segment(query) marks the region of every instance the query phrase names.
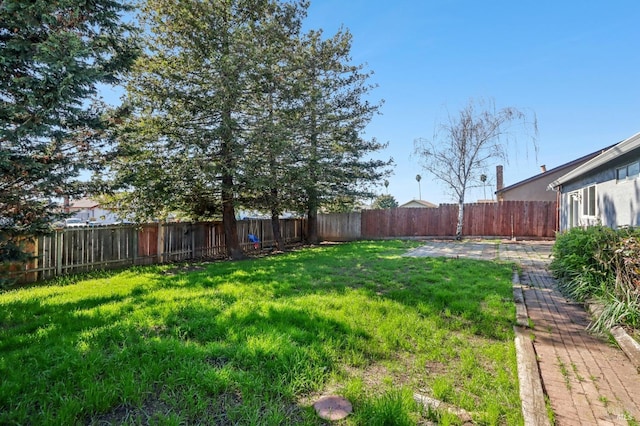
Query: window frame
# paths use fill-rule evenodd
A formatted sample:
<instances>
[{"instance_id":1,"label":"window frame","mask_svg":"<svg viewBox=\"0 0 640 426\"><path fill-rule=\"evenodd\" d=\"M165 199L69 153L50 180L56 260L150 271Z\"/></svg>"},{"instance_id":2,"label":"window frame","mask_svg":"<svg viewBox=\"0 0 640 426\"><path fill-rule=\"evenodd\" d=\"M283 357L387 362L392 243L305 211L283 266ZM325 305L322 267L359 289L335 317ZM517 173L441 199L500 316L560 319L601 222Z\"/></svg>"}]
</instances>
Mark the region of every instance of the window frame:
<instances>
[{"instance_id":1,"label":"window frame","mask_svg":"<svg viewBox=\"0 0 640 426\"><path fill-rule=\"evenodd\" d=\"M577 190L569 193L568 200L568 225L569 229L580 226L580 221L582 209L581 202L581 190Z\"/></svg>"},{"instance_id":2,"label":"window frame","mask_svg":"<svg viewBox=\"0 0 640 426\"><path fill-rule=\"evenodd\" d=\"M580 191L581 195L580 199L581 209L581 216L587 218L597 218L597 184L592 184L584 187Z\"/></svg>"},{"instance_id":3,"label":"window frame","mask_svg":"<svg viewBox=\"0 0 640 426\"><path fill-rule=\"evenodd\" d=\"M640 175L640 160L637 160L616 168L616 181L619 182L632 180L638 178ZM635 169L633 174L630 174L630 168L632 167Z\"/></svg>"}]
</instances>

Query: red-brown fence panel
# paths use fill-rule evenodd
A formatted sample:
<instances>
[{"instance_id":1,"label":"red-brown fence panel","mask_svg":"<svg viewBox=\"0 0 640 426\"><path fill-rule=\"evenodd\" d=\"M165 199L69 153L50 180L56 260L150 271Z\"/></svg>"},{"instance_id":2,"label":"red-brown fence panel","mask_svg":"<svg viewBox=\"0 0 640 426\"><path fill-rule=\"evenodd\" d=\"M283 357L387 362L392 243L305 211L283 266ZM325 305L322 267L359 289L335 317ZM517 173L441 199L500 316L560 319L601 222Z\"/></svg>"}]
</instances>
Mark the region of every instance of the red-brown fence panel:
<instances>
[{"instance_id":1,"label":"red-brown fence panel","mask_svg":"<svg viewBox=\"0 0 640 426\"><path fill-rule=\"evenodd\" d=\"M504 201L502 202L465 204L463 216L463 236L552 238L555 236L556 225L556 201ZM402 208L378 210L365 210L361 212L361 238L414 237L418 236L441 237L455 237L458 217L458 204L443 204L436 208ZM333 225L337 229L341 228L339 223Z\"/></svg>"}]
</instances>

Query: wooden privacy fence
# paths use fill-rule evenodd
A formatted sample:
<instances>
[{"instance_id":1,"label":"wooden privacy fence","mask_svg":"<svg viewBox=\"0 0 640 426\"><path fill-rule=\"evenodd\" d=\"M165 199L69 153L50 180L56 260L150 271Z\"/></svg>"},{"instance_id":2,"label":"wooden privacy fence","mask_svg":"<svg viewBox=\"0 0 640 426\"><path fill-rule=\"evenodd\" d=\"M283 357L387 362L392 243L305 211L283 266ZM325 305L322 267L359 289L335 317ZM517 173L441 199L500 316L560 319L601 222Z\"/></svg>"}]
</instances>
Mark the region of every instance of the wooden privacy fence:
<instances>
[{"instance_id":1,"label":"wooden privacy fence","mask_svg":"<svg viewBox=\"0 0 640 426\"><path fill-rule=\"evenodd\" d=\"M362 238L367 239L398 237L451 237L455 236L458 213L458 204L444 204L436 208L402 208L379 210L365 210L360 213L321 215L318 226L320 238L327 240L344 241ZM557 227L557 203L550 201L503 201L492 203L465 204L463 234L465 236L539 238L554 238Z\"/></svg>"},{"instance_id":2,"label":"wooden privacy fence","mask_svg":"<svg viewBox=\"0 0 640 426\"><path fill-rule=\"evenodd\" d=\"M33 260L24 265L12 265L10 269L0 273L27 282L36 281L70 273L127 266L224 257L226 252L222 222L174 223L57 229L52 235L37 238L29 247L34 256ZM357 213L318 215L319 238L331 241L345 241L397 237L455 237L458 209L456 204L445 204L435 208L401 208L382 210L367 210ZM557 227L557 202L535 201L502 201L504 202L465 204L463 235L468 236L536 238L554 238ZM244 251L253 250L253 244L247 236L251 233L259 238L263 247L274 245L274 239L270 220L238 220L238 232ZM304 219L282 219L280 224L285 243L302 242Z\"/></svg>"},{"instance_id":3,"label":"wooden privacy fence","mask_svg":"<svg viewBox=\"0 0 640 426\"><path fill-rule=\"evenodd\" d=\"M320 215L318 217L318 235L322 240L331 241L351 241L360 239L362 236L361 228L362 220L360 212L354 212L352 213L339 213Z\"/></svg>"},{"instance_id":4,"label":"wooden privacy fence","mask_svg":"<svg viewBox=\"0 0 640 426\"><path fill-rule=\"evenodd\" d=\"M57 230L50 235L39 237L27 247L35 258L24 265L14 265L4 273L23 282L31 282L68 274L98 269L108 269L134 265L143 265L200 259L221 258L225 256L226 252L222 222L205 222L201 223L160 223L137 225L123 225L99 227L68 228ZM238 229L241 245L245 251L254 250L254 243L249 241L248 234L253 234L260 238L260 247L268 247L275 244L270 220L238 220ZM280 221L281 232L285 243L302 242L303 223L302 219L284 219Z\"/></svg>"}]
</instances>

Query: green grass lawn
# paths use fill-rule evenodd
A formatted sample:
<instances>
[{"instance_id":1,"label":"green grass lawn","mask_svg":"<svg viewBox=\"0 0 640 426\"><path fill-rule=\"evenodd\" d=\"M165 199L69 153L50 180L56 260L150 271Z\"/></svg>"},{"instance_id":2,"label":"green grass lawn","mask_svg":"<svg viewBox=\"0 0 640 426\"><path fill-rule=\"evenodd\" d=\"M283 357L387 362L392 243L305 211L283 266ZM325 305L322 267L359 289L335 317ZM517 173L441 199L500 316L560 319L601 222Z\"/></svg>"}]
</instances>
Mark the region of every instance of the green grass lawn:
<instances>
[{"instance_id":1,"label":"green grass lawn","mask_svg":"<svg viewBox=\"0 0 640 426\"><path fill-rule=\"evenodd\" d=\"M147 267L59 281L46 285L0 293L0 424L265 424L324 424L310 407L319 396L329 393L343 394L353 403L354 413L339 424L367 425L416 424L434 420L446 425L461 423L452 413L422 409L412 398L417 392L471 412L477 424L522 424L512 326L515 316L511 283L512 265L461 259L400 257L417 242L387 241L329 245L248 261Z\"/></svg>"}]
</instances>

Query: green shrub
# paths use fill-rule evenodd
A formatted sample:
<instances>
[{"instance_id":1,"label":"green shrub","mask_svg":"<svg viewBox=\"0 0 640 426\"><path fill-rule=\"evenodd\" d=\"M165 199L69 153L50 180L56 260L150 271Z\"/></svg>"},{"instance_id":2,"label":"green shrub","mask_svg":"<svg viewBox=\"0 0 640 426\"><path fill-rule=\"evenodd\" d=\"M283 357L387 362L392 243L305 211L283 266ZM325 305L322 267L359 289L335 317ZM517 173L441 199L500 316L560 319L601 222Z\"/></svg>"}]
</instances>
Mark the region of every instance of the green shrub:
<instances>
[{"instance_id":1,"label":"green shrub","mask_svg":"<svg viewBox=\"0 0 640 426\"><path fill-rule=\"evenodd\" d=\"M640 231L631 229L618 230L619 239L613 248L611 257L607 265L615 276L615 282L613 287L608 287L600 300L604 306L603 311L592 325L594 330L606 330L617 324L624 324L637 329L640 328L640 242L638 238Z\"/></svg>"},{"instance_id":2,"label":"green shrub","mask_svg":"<svg viewBox=\"0 0 640 426\"><path fill-rule=\"evenodd\" d=\"M610 228L599 226L584 228L574 228L564 233L558 235L552 252L553 256L550 268L559 283L561 290L575 300L583 302L604 293L603 288L613 282L615 276L608 266L612 250L618 238L615 231Z\"/></svg>"},{"instance_id":3,"label":"green shrub","mask_svg":"<svg viewBox=\"0 0 640 426\"><path fill-rule=\"evenodd\" d=\"M556 243L553 248L553 259L550 266L551 271L557 279L561 290L572 299L582 302L594 301L603 305L603 309L589 328L599 331L604 331L616 324L623 324L636 328L640 325L640 230L632 228L624 228L616 230L602 226L585 228L574 228L557 236Z\"/></svg>"}]
</instances>

